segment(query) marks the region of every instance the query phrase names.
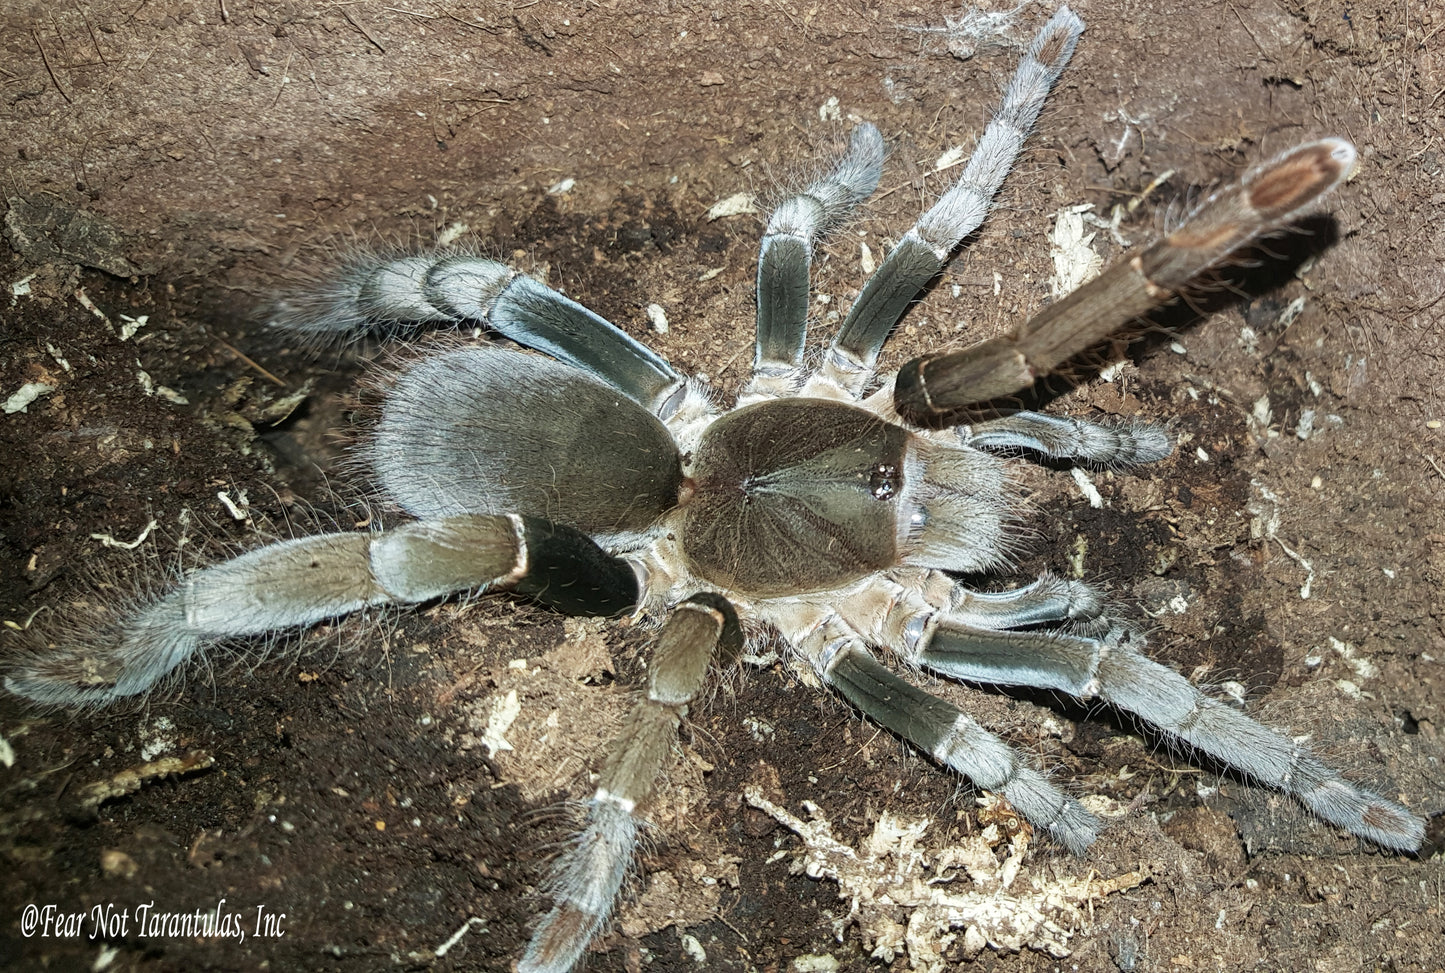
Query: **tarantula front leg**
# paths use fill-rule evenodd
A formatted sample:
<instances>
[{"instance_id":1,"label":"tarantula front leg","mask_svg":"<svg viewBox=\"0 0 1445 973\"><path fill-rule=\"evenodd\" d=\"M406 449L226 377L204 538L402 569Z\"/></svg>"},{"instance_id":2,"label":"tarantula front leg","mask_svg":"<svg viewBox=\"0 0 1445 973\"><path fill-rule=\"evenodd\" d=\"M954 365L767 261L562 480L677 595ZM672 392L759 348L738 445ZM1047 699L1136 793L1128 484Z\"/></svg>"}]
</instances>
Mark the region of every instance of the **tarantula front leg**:
<instances>
[{"instance_id":1,"label":"tarantula front leg","mask_svg":"<svg viewBox=\"0 0 1445 973\"><path fill-rule=\"evenodd\" d=\"M873 657L859 638L835 619L810 635L800 647L824 682L838 691L863 714L985 789L1000 793L1031 823L1047 830L1073 852L1081 855L1098 835L1099 821L1075 800L1051 785L1041 773L1026 764L1012 748L951 704L905 681Z\"/></svg>"},{"instance_id":2,"label":"tarantula front leg","mask_svg":"<svg viewBox=\"0 0 1445 973\"><path fill-rule=\"evenodd\" d=\"M1033 39L995 115L984 132L958 181L918 220L867 281L827 355L820 377L857 395L871 376L881 349L903 313L941 269L957 245L983 222L1003 181L1011 169L1044 104L1050 90L1071 57L1085 24L1066 7L1060 8Z\"/></svg>"},{"instance_id":3,"label":"tarantula front leg","mask_svg":"<svg viewBox=\"0 0 1445 973\"><path fill-rule=\"evenodd\" d=\"M603 381L655 414L665 416L678 406L684 381L663 358L589 309L501 263L467 255L408 256L393 259L373 254L359 256L331 272L331 279L308 294L282 303L271 321L274 326L313 335L355 337L386 323L484 323L509 339L569 363Z\"/></svg>"},{"instance_id":4,"label":"tarantula front leg","mask_svg":"<svg viewBox=\"0 0 1445 973\"><path fill-rule=\"evenodd\" d=\"M905 364L895 379L894 404L899 413L914 418L931 417L1016 393L1151 310L1176 298L1211 270L1225 264L1253 242L1297 219L1307 208L1346 179L1356 166L1356 151L1349 142L1332 137L1292 149L1203 201L1177 230L1138 253L1121 260L1098 277L1036 315L1011 334L989 339L956 352L924 355Z\"/></svg>"},{"instance_id":5,"label":"tarantula front leg","mask_svg":"<svg viewBox=\"0 0 1445 973\"><path fill-rule=\"evenodd\" d=\"M666 763L687 708L702 689L710 663L727 664L741 652L743 641L737 616L730 603L717 594L703 592L684 600L661 628L650 666L647 694L633 707L620 734L614 739L588 810L585 829L572 849L561 858L551 883L555 906L541 922L518 969L518 973L565 973L571 969L609 916L636 849L639 825L633 811L650 797Z\"/></svg>"},{"instance_id":6,"label":"tarantula front leg","mask_svg":"<svg viewBox=\"0 0 1445 973\"><path fill-rule=\"evenodd\" d=\"M38 652L15 666L4 682L8 690L47 704L98 705L145 692L210 642L298 628L382 604L419 602L470 589L511 588L573 615L613 615L634 607L640 589L629 562L610 556L579 531L530 516L464 515L411 523L387 532L328 534L282 541L189 575L171 593L130 613L85 646Z\"/></svg>"},{"instance_id":7,"label":"tarantula front leg","mask_svg":"<svg viewBox=\"0 0 1445 973\"><path fill-rule=\"evenodd\" d=\"M919 665L953 677L978 682L1059 690L1084 699L1098 698L1131 713L1206 754L1296 798L1323 819L1383 847L1415 851L1424 840L1424 822L1397 803L1348 783L1303 747L1223 703L1202 694L1179 673L1144 656L1138 649L1139 635L1116 624L1100 639L1056 631L993 631L946 616L924 624L910 658Z\"/></svg>"}]
</instances>

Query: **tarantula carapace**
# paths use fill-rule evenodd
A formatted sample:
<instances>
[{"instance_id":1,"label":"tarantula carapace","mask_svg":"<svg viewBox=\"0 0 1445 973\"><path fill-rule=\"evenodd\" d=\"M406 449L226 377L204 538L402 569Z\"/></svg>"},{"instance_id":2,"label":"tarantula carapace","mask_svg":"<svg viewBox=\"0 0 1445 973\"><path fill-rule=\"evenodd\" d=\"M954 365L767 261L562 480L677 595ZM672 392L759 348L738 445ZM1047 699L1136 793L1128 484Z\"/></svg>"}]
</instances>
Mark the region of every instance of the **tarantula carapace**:
<instances>
[{"instance_id":1,"label":"tarantula carapace","mask_svg":"<svg viewBox=\"0 0 1445 973\"><path fill-rule=\"evenodd\" d=\"M1095 840L1101 823L1013 750L956 708L889 670L875 652L960 680L1057 690L1132 712L1167 736L1295 797L1323 819L1389 849L1416 849L1424 824L1395 802L1353 786L1291 739L1202 694L1181 675L1147 658L1139 632L1111 616L1096 588L1047 576L1016 590L983 594L955 577L1000 568L1016 539L1002 451L1118 468L1164 459L1173 447L1161 428L1143 423L1108 425L1024 411L953 425L964 407L1016 393L1300 214L1349 175L1357 157L1350 143L1332 137L1297 147L1203 201L1176 229L1005 336L906 363L893 380L875 381L878 354L903 313L984 217L1084 27L1066 7L1039 31L958 182L909 230L867 282L816 368L804 364L813 243L877 187L885 150L877 128L862 124L834 167L774 210L761 244L757 273L756 352L751 380L730 409L623 332L559 293L496 262L456 255L357 258L312 293L282 306L276 324L313 333L355 335L385 322L483 323L507 341L457 344L410 365L389 388L367 456L383 496L415 519L393 529L296 537L197 572L117 625L101 650L46 649L12 669L7 688L44 703L87 706L145 692L209 642L304 626L375 605L420 603L466 591L516 590L568 614L636 614L661 620L647 688L605 761L583 834L561 860L553 898L519 970L569 970L607 918L635 851L639 806L649 798L683 719L711 667L738 655L748 637L777 639L863 714L989 791L1078 854Z\"/></svg>"}]
</instances>

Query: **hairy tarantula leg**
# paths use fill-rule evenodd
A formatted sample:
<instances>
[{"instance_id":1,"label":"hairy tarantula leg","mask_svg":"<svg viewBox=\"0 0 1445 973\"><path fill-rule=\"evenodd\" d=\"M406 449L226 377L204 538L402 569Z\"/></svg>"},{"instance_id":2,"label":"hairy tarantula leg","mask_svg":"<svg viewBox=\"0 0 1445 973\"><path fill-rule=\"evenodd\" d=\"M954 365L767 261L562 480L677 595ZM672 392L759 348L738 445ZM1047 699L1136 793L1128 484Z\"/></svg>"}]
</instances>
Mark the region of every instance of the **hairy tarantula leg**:
<instances>
[{"instance_id":1,"label":"hairy tarantula leg","mask_svg":"<svg viewBox=\"0 0 1445 973\"><path fill-rule=\"evenodd\" d=\"M388 532L327 534L278 542L189 575L173 592L123 618L100 644L39 653L17 665L5 680L6 689L43 703L69 705L101 704L147 691L209 642L293 629L386 603L414 603L473 588L511 587L570 614L616 614L634 607L639 588L631 565L604 552L582 533L540 519L512 516L466 515L408 524Z\"/></svg>"},{"instance_id":2,"label":"hairy tarantula leg","mask_svg":"<svg viewBox=\"0 0 1445 973\"><path fill-rule=\"evenodd\" d=\"M868 280L849 313L825 361L822 375L856 395L872 374L879 353L903 313L941 269L959 242L983 222L1003 181L1014 164L1046 100L1050 90L1071 57L1085 24L1066 6L1059 9L1033 39L1003 97L1002 103L984 132L958 181L918 220Z\"/></svg>"},{"instance_id":3,"label":"hairy tarantula leg","mask_svg":"<svg viewBox=\"0 0 1445 973\"><path fill-rule=\"evenodd\" d=\"M1201 202L1178 229L1138 253L1128 256L1071 294L1048 307L1008 335L991 338L956 352L924 355L905 364L895 380L894 403L900 414L915 417L937 415L1016 393L1147 312L1176 298L1201 276L1235 258L1241 249L1297 219L1307 208L1346 179L1356 166L1356 148L1343 139L1329 138L1293 148Z\"/></svg>"},{"instance_id":4,"label":"hairy tarantula leg","mask_svg":"<svg viewBox=\"0 0 1445 973\"><path fill-rule=\"evenodd\" d=\"M664 359L592 311L502 263L471 256L416 256L393 259L367 254L336 270L331 283L281 304L272 320L273 326L315 335L355 336L386 322L484 322L507 338L585 370L658 415L668 416L680 403L683 380Z\"/></svg>"},{"instance_id":5,"label":"hairy tarantula leg","mask_svg":"<svg viewBox=\"0 0 1445 973\"><path fill-rule=\"evenodd\" d=\"M966 445L979 449L1005 451L1029 450L1053 459L1072 460L1114 468L1158 461L1172 453L1173 444L1163 428L1155 424L1133 420L1112 424L1095 423L1070 417L1031 412L1020 412L1009 416L985 421L960 429L960 437Z\"/></svg>"},{"instance_id":6,"label":"hairy tarantula leg","mask_svg":"<svg viewBox=\"0 0 1445 973\"><path fill-rule=\"evenodd\" d=\"M824 682L837 690L863 714L986 790L1000 793L1033 825L1046 829L1074 853L1081 855L1096 838L1100 822L1073 799L1051 785L1041 773L1025 764L1013 749L951 704L903 680L872 656L856 637L844 636L827 641L812 663Z\"/></svg>"},{"instance_id":7,"label":"hairy tarantula leg","mask_svg":"<svg viewBox=\"0 0 1445 973\"><path fill-rule=\"evenodd\" d=\"M1033 583L1021 588L1001 592L985 593L955 586L949 616L971 625L990 630L1010 629L1068 621L1092 620L1099 617L1104 607L1104 599L1092 586L1076 581L1069 581L1046 573ZM928 615L917 614L910 617L903 633L906 645L916 644Z\"/></svg>"},{"instance_id":8,"label":"hairy tarantula leg","mask_svg":"<svg viewBox=\"0 0 1445 973\"><path fill-rule=\"evenodd\" d=\"M634 855L639 827L633 811L653 793L688 707L702 689L710 663L727 664L741 652L743 638L734 608L720 595L703 592L680 603L659 634L650 669L647 695L632 708L622 732L614 739L587 814L586 827L574 847L561 858L551 882L555 906L540 923L518 968L518 973L564 973L571 970L610 913Z\"/></svg>"},{"instance_id":9,"label":"hairy tarantula leg","mask_svg":"<svg viewBox=\"0 0 1445 973\"><path fill-rule=\"evenodd\" d=\"M741 397L782 395L792 392L797 383L806 342L811 257L816 238L845 217L875 190L881 175L885 150L882 137L875 126L866 122L853 130L847 151L829 172L778 205L773 211L760 245L757 274L756 350L751 383Z\"/></svg>"},{"instance_id":10,"label":"hairy tarantula leg","mask_svg":"<svg viewBox=\"0 0 1445 973\"><path fill-rule=\"evenodd\" d=\"M985 631L945 620L925 636L913 660L927 668L964 680L1060 690L1084 699L1097 698L1140 717L1167 734L1264 783L1294 796L1320 818L1383 847L1408 851L1418 850L1424 839L1424 821L1399 804L1350 784L1304 747L1225 704L1203 694L1179 673L1144 656L1132 643L1140 638L1124 626L1117 626L1099 640L1058 633Z\"/></svg>"}]
</instances>

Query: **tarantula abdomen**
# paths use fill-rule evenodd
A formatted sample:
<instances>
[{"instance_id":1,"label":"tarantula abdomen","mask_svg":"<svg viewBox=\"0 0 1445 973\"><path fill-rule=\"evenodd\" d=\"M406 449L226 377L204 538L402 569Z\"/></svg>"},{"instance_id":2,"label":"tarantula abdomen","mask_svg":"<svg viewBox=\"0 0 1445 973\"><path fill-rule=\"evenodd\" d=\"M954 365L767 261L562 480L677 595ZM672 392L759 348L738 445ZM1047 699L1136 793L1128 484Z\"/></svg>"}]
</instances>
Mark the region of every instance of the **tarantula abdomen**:
<instances>
[{"instance_id":1,"label":"tarantula abdomen","mask_svg":"<svg viewBox=\"0 0 1445 973\"><path fill-rule=\"evenodd\" d=\"M466 512L517 513L544 518L593 535L645 529L677 504L683 480L679 450L664 424L632 400L580 370L538 355L487 344L458 348L418 362L403 374L388 396L368 452L383 490L415 517L438 517Z\"/></svg>"}]
</instances>

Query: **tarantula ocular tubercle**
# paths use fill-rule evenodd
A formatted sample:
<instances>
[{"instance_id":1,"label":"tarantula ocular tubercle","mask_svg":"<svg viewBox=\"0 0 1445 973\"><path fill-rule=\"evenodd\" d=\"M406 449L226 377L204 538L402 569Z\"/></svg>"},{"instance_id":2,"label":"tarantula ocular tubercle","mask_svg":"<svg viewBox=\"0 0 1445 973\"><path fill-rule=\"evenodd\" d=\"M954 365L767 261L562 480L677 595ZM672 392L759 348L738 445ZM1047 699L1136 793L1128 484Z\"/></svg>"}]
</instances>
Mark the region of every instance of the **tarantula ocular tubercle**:
<instances>
[{"instance_id":1,"label":"tarantula ocular tubercle","mask_svg":"<svg viewBox=\"0 0 1445 973\"><path fill-rule=\"evenodd\" d=\"M881 648L910 666L968 681L1056 690L1109 703L1240 772L1292 795L1323 819L1388 849L1417 849L1424 823L1397 803L1352 785L1290 738L1201 693L1180 674L1147 658L1139 632L1111 615L1096 588L1047 575L1018 589L987 594L964 587L956 577L1005 567L1017 535L1002 452L1123 468L1166 458L1173 446L1160 427L1138 422L1110 425L1025 411L949 428L938 421L969 405L1013 394L1184 289L1254 240L1287 225L1350 174L1357 156L1349 142L1331 137L1296 147L1203 201L1178 228L1007 334L959 351L919 356L873 392L879 354L903 313L983 219L1084 28L1065 6L1035 36L961 177L911 228L866 283L817 368L804 366L811 257L817 238L875 190L883 167L884 141L872 124L859 125L836 165L772 212L758 257L756 347L752 376L733 407L721 408L704 386L581 305L500 263L469 256L360 257L278 312L276 325L314 334L354 336L391 322L485 325L536 355L494 341L451 348L411 364L388 392L366 456L383 496L415 519L394 529L292 538L188 575L172 592L139 607L88 644L48 646L12 667L6 688L44 704L99 705L148 691L210 642L301 627L376 605L420 603L466 591L517 590L566 613L605 616L630 612L661 619L647 687L606 758L583 832L561 860L550 891L555 901L518 968L526 973L570 970L609 915L638 843L638 808L652 793L682 721L712 666L741 652L745 632L774 636L862 713L1013 806L1077 854L1094 842L1101 823L1006 744L953 706L890 671L873 654Z\"/></svg>"}]
</instances>

